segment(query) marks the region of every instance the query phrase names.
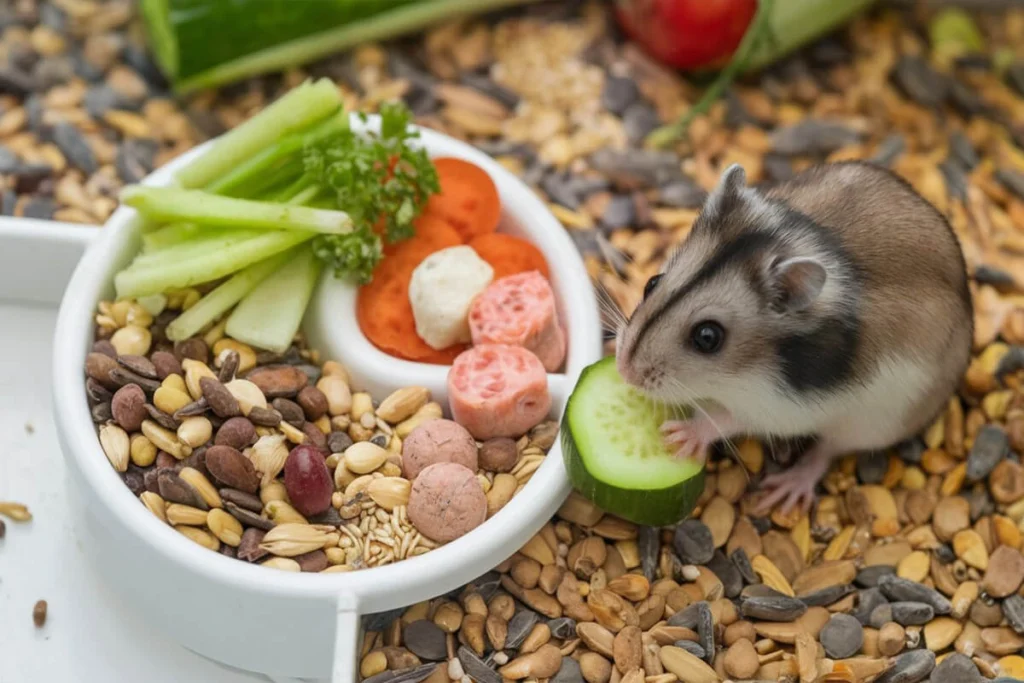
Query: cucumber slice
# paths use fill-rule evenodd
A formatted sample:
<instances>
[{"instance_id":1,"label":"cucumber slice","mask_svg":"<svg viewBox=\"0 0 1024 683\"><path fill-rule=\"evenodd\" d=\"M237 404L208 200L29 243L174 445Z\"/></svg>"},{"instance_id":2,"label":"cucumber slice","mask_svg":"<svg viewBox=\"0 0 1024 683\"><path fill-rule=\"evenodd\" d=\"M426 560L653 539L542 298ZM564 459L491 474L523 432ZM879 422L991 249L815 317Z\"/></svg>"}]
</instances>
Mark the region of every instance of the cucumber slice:
<instances>
[{"instance_id":1,"label":"cucumber slice","mask_svg":"<svg viewBox=\"0 0 1024 683\"><path fill-rule=\"evenodd\" d=\"M568 402L562 421L561 435L564 461L571 484L579 493L606 511L638 524L661 526L673 524L685 518L694 508L704 489L704 468L689 459L679 459L665 448L659 427L670 414L670 409L645 397L623 380L617 371L614 357L609 357L595 363L584 370Z\"/></svg>"}]
</instances>

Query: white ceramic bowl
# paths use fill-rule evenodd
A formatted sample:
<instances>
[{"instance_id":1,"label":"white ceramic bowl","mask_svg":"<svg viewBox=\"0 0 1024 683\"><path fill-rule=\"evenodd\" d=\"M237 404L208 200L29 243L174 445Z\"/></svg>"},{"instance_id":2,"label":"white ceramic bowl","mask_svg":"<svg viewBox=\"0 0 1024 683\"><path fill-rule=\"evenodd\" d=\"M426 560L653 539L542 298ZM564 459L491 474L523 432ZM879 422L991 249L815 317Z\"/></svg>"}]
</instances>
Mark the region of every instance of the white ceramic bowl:
<instances>
[{"instance_id":1,"label":"white ceramic bowl","mask_svg":"<svg viewBox=\"0 0 1024 683\"><path fill-rule=\"evenodd\" d=\"M61 303L54 340L54 414L68 469L81 540L112 585L149 620L163 628L171 640L220 663L282 679L286 677L330 678L337 683L354 679L360 615L392 609L443 594L484 573L518 549L557 510L569 489L558 444L522 492L494 517L467 535L424 555L387 566L343 574L300 574L275 571L222 556L196 545L147 513L109 464L100 448L85 397L83 362L93 340L93 318L98 301L113 297L112 276L131 259L138 246L137 213L122 206L113 214L76 269ZM484 167L496 184L504 207L500 230L527 236L543 251L549 263L569 342L565 373L550 377L555 409L560 412L581 369L601 357L598 308L585 268L569 236L530 189L503 167L471 146L425 129L421 140L431 156L457 156ZM326 275L308 312L304 329L323 356L347 364L355 380L379 397L400 386L424 385L444 404L446 368L407 362L386 356L367 342L354 321L354 289ZM204 151L206 144L154 173L143 182L149 185L168 185L175 170Z\"/></svg>"}]
</instances>

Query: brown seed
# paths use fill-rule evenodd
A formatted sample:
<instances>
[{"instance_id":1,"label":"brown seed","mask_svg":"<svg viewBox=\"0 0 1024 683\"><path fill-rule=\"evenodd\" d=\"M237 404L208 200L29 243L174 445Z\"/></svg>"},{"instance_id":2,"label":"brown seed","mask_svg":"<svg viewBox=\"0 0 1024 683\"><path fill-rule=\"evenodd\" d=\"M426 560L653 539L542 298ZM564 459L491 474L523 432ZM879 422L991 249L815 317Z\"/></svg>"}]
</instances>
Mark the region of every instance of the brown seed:
<instances>
[{"instance_id":1,"label":"brown seed","mask_svg":"<svg viewBox=\"0 0 1024 683\"><path fill-rule=\"evenodd\" d=\"M33 607L33 621L36 627L39 628L43 627L47 619L48 605L46 600L38 600Z\"/></svg>"},{"instance_id":2,"label":"brown seed","mask_svg":"<svg viewBox=\"0 0 1024 683\"><path fill-rule=\"evenodd\" d=\"M795 644L796 648L796 656L799 673L800 683L812 683L817 677L817 669L816 662L818 649L817 645L812 637L806 633L802 633L797 635Z\"/></svg>"},{"instance_id":3,"label":"brown seed","mask_svg":"<svg viewBox=\"0 0 1024 683\"><path fill-rule=\"evenodd\" d=\"M981 639L985 649L990 653L997 656L1003 656L1015 654L1024 647L1024 637L1016 633L1009 627L994 627L981 629Z\"/></svg>"},{"instance_id":4,"label":"brown seed","mask_svg":"<svg viewBox=\"0 0 1024 683\"><path fill-rule=\"evenodd\" d=\"M988 478L990 491L996 502L1006 504L1015 502L1024 497L1024 468L1019 464L1009 460L1003 460L993 469Z\"/></svg>"},{"instance_id":5,"label":"brown seed","mask_svg":"<svg viewBox=\"0 0 1024 683\"><path fill-rule=\"evenodd\" d=\"M200 377L199 384L202 394L213 411L220 418L232 418L242 414L238 401L225 386L217 379L213 377Z\"/></svg>"},{"instance_id":6,"label":"brown seed","mask_svg":"<svg viewBox=\"0 0 1024 683\"><path fill-rule=\"evenodd\" d=\"M724 642L727 647L730 647L741 640L746 640L753 644L757 635L755 630L753 624L747 621L737 621L727 627L724 634Z\"/></svg>"},{"instance_id":7,"label":"brown seed","mask_svg":"<svg viewBox=\"0 0 1024 683\"><path fill-rule=\"evenodd\" d=\"M950 496L940 499L934 510L932 518L932 526L939 540L947 542L952 540L957 533L969 527L970 523L970 505L965 498L958 496Z\"/></svg>"},{"instance_id":8,"label":"brown seed","mask_svg":"<svg viewBox=\"0 0 1024 683\"><path fill-rule=\"evenodd\" d=\"M764 557L771 561L790 584L804 568L804 559L798 547L789 535L773 530L765 534L762 538L764 549ZM753 562L756 556L750 556Z\"/></svg>"},{"instance_id":9,"label":"brown seed","mask_svg":"<svg viewBox=\"0 0 1024 683\"><path fill-rule=\"evenodd\" d=\"M680 680L689 683L716 683L720 680L717 673L707 664L692 654L681 648L673 646L667 646L661 648L660 657L666 671L675 674Z\"/></svg>"},{"instance_id":10,"label":"brown seed","mask_svg":"<svg viewBox=\"0 0 1024 683\"><path fill-rule=\"evenodd\" d=\"M746 639L740 639L730 646L725 655L724 666L726 673L731 677L741 680L753 678L760 666L758 656L751 641Z\"/></svg>"},{"instance_id":11,"label":"brown seed","mask_svg":"<svg viewBox=\"0 0 1024 683\"><path fill-rule=\"evenodd\" d=\"M938 617L925 625L923 629L923 634L926 647L930 650L938 653L943 651L951 645L961 633L963 628L959 621L948 617Z\"/></svg>"},{"instance_id":12,"label":"brown seed","mask_svg":"<svg viewBox=\"0 0 1024 683\"><path fill-rule=\"evenodd\" d=\"M749 559L762 554L763 548L763 544L759 534L748 517L743 516L738 518L734 524L733 529L726 547L727 554L731 556L733 552L739 548L743 548Z\"/></svg>"},{"instance_id":13,"label":"brown seed","mask_svg":"<svg viewBox=\"0 0 1024 683\"><path fill-rule=\"evenodd\" d=\"M517 463L519 456L515 441L509 438L502 437L489 439L482 444L479 451L479 465L481 469L498 473L510 472Z\"/></svg>"},{"instance_id":14,"label":"brown seed","mask_svg":"<svg viewBox=\"0 0 1024 683\"><path fill-rule=\"evenodd\" d=\"M447 633L456 633L461 626L464 614L461 606L452 601L445 601L439 605L435 610L433 618L434 623Z\"/></svg>"},{"instance_id":15,"label":"brown seed","mask_svg":"<svg viewBox=\"0 0 1024 683\"><path fill-rule=\"evenodd\" d=\"M1019 550L1002 545L993 552L988 561L988 566L981 584L982 589L989 595L1000 600L1017 592L1024 580L1024 557Z\"/></svg>"},{"instance_id":16,"label":"brown seed","mask_svg":"<svg viewBox=\"0 0 1024 683\"><path fill-rule=\"evenodd\" d=\"M613 639L613 658L616 666L622 674L634 668L639 668L642 664L641 641L642 632L639 627L626 625Z\"/></svg>"},{"instance_id":17,"label":"brown seed","mask_svg":"<svg viewBox=\"0 0 1024 683\"><path fill-rule=\"evenodd\" d=\"M792 585L797 595L806 595L828 587L851 583L856 575L857 571L855 564L848 560L839 560L837 561L827 561L806 569L797 576Z\"/></svg>"},{"instance_id":18,"label":"brown seed","mask_svg":"<svg viewBox=\"0 0 1024 683\"><path fill-rule=\"evenodd\" d=\"M491 614L486 617L485 624L485 631L489 642L495 650L500 650L504 649L506 640L508 633L508 624L506 620L499 616Z\"/></svg>"},{"instance_id":19,"label":"brown seed","mask_svg":"<svg viewBox=\"0 0 1024 683\"><path fill-rule=\"evenodd\" d=\"M237 450L228 446L217 445L206 449L206 467L215 478L226 486L240 490L247 493L256 493L259 488L259 477L251 461Z\"/></svg>"},{"instance_id":20,"label":"brown seed","mask_svg":"<svg viewBox=\"0 0 1024 683\"><path fill-rule=\"evenodd\" d=\"M549 678L557 673L561 664L562 656L558 648L553 645L547 644L530 654L516 658L498 670L503 677L515 680L526 678Z\"/></svg>"},{"instance_id":21,"label":"brown seed","mask_svg":"<svg viewBox=\"0 0 1024 683\"><path fill-rule=\"evenodd\" d=\"M533 559L526 557L519 557L513 561L510 573L511 577L521 586L526 589L535 588L538 583L541 571L541 565Z\"/></svg>"},{"instance_id":22,"label":"brown seed","mask_svg":"<svg viewBox=\"0 0 1024 683\"><path fill-rule=\"evenodd\" d=\"M526 654L537 650L551 639L551 629L546 623L539 623L534 625L518 649L521 654Z\"/></svg>"},{"instance_id":23,"label":"brown seed","mask_svg":"<svg viewBox=\"0 0 1024 683\"><path fill-rule=\"evenodd\" d=\"M889 622L880 628L878 634L878 647L879 653L885 656L894 656L903 650L906 638L904 628L895 622Z\"/></svg>"},{"instance_id":24,"label":"brown seed","mask_svg":"<svg viewBox=\"0 0 1024 683\"><path fill-rule=\"evenodd\" d=\"M587 652L580 656L579 662L582 675L584 679L588 683L609 683L612 673L612 665L606 658L594 652Z\"/></svg>"},{"instance_id":25,"label":"brown seed","mask_svg":"<svg viewBox=\"0 0 1024 683\"><path fill-rule=\"evenodd\" d=\"M542 568L538 582L538 586L546 593L550 595L554 595L562 579L565 569L556 565L547 565Z\"/></svg>"},{"instance_id":26,"label":"brown seed","mask_svg":"<svg viewBox=\"0 0 1024 683\"><path fill-rule=\"evenodd\" d=\"M327 398L322 391L313 386L305 386L297 394L296 401L303 409L306 419L314 421L327 414L328 408Z\"/></svg>"},{"instance_id":27,"label":"brown seed","mask_svg":"<svg viewBox=\"0 0 1024 683\"><path fill-rule=\"evenodd\" d=\"M660 595L651 595L636 606L636 610L638 618L638 625L642 630L647 631L663 618L665 607L665 598Z\"/></svg>"},{"instance_id":28,"label":"brown seed","mask_svg":"<svg viewBox=\"0 0 1024 683\"><path fill-rule=\"evenodd\" d=\"M701 520L710 529L714 547L719 548L725 545L729 538L735 522L735 510L732 504L721 496L716 496L707 503L701 516Z\"/></svg>"},{"instance_id":29,"label":"brown seed","mask_svg":"<svg viewBox=\"0 0 1024 683\"><path fill-rule=\"evenodd\" d=\"M597 569L604 564L606 557L606 546L604 540L596 535L581 540L570 548L567 558L568 567L580 578L589 579Z\"/></svg>"},{"instance_id":30,"label":"brown seed","mask_svg":"<svg viewBox=\"0 0 1024 683\"><path fill-rule=\"evenodd\" d=\"M576 628L577 634L585 645L591 650L604 656L610 658L614 656L613 649L613 645L615 637L608 629L598 624L590 622L578 623Z\"/></svg>"},{"instance_id":31,"label":"brown seed","mask_svg":"<svg viewBox=\"0 0 1024 683\"><path fill-rule=\"evenodd\" d=\"M479 614L466 614L462 621L462 623L459 633L459 640L465 645L472 649L479 656L483 655L485 649L484 634L486 618Z\"/></svg>"},{"instance_id":32,"label":"brown seed","mask_svg":"<svg viewBox=\"0 0 1024 683\"><path fill-rule=\"evenodd\" d=\"M121 427L130 432L138 431L148 414L145 408L146 398L145 393L141 387L136 384L126 384L114 393L111 403L111 411L114 419Z\"/></svg>"},{"instance_id":33,"label":"brown seed","mask_svg":"<svg viewBox=\"0 0 1024 683\"><path fill-rule=\"evenodd\" d=\"M989 560L989 554L984 542L980 535L972 529L966 529L956 533L953 539L953 546L957 556L970 566L983 571L987 569Z\"/></svg>"},{"instance_id":34,"label":"brown seed","mask_svg":"<svg viewBox=\"0 0 1024 683\"><path fill-rule=\"evenodd\" d=\"M295 397L301 389L307 385L308 377L298 368L288 365L271 365L256 368L246 375L246 379L258 387L266 398L271 399L279 397Z\"/></svg>"}]
</instances>

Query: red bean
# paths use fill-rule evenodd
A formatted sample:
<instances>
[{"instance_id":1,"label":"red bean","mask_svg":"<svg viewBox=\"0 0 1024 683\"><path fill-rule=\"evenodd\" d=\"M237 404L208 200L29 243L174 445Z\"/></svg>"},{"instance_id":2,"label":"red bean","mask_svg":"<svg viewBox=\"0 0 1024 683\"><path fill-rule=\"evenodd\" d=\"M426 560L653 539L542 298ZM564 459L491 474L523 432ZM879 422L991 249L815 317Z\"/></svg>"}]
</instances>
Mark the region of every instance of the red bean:
<instances>
[{"instance_id":1,"label":"red bean","mask_svg":"<svg viewBox=\"0 0 1024 683\"><path fill-rule=\"evenodd\" d=\"M322 513L330 506L333 489L333 481L322 454L314 447L307 445L299 445L292 449L286 461L284 469L284 481L286 490L294 508L303 515L310 516Z\"/></svg>"}]
</instances>

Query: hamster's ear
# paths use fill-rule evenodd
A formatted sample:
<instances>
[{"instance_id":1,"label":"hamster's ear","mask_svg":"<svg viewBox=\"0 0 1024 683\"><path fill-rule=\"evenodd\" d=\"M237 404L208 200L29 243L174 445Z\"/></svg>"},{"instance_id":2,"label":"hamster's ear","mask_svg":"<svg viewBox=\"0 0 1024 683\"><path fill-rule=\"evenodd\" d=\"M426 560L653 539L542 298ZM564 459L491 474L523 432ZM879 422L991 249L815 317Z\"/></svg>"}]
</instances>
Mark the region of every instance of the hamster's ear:
<instances>
[{"instance_id":1,"label":"hamster's ear","mask_svg":"<svg viewBox=\"0 0 1024 683\"><path fill-rule=\"evenodd\" d=\"M769 269L769 284L774 296L774 304L777 310L790 312L803 310L809 306L818 298L826 282L827 274L823 265L817 260L810 258L790 258L773 262Z\"/></svg>"},{"instance_id":2,"label":"hamster's ear","mask_svg":"<svg viewBox=\"0 0 1024 683\"><path fill-rule=\"evenodd\" d=\"M746 177L744 168L739 163L734 163L725 169L719 182L719 191L724 195L731 195L735 194L746 186Z\"/></svg>"}]
</instances>

